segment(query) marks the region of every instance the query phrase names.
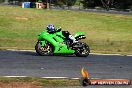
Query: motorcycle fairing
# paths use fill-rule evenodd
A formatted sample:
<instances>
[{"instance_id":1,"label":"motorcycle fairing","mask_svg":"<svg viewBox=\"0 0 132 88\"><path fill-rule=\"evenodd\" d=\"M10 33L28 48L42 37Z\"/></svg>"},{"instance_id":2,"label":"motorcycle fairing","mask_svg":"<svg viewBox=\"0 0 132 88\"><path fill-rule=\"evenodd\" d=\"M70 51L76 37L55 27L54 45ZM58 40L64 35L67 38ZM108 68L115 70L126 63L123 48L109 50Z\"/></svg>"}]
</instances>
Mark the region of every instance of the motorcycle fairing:
<instances>
[{"instance_id":1,"label":"motorcycle fairing","mask_svg":"<svg viewBox=\"0 0 132 88\"><path fill-rule=\"evenodd\" d=\"M74 53L75 51L76 50L72 50L68 48L66 44L64 44L64 39L62 38L66 38L62 35L62 32L58 32L53 34L50 34L44 31L45 32L42 32L39 36L38 40L39 42L40 40L43 47L46 43L46 41L50 42L53 46L54 47L54 51L55 55L57 53Z\"/></svg>"}]
</instances>

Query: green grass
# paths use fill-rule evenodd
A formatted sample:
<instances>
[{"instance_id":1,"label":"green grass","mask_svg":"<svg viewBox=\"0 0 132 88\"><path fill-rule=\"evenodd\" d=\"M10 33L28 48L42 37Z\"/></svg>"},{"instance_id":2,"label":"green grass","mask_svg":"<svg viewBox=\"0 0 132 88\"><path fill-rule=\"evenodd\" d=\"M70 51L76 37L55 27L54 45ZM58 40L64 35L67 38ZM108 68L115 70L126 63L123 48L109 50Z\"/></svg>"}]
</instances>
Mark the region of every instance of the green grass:
<instances>
[{"instance_id":1,"label":"green grass","mask_svg":"<svg viewBox=\"0 0 132 88\"><path fill-rule=\"evenodd\" d=\"M47 86L80 86L80 84L79 80L75 80L65 79L47 79L41 78L27 77L22 78L20 77L9 78L5 77L0 77L0 84L3 84L1 83L5 84L5 83L9 85L9 84L17 82L15 83L20 83L18 82L23 83L35 83L35 85L44 87ZM18 86L20 86L19 84Z\"/></svg>"},{"instance_id":2,"label":"green grass","mask_svg":"<svg viewBox=\"0 0 132 88\"><path fill-rule=\"evenodd\" d=\"M92 52L107 53L117 53L128 54L132 54L132 16L113 14L98 13L86 12L80 12L65 10L48 10L28 9L23 9L19 7L4 6L0 6L0 49L10 48L23 49L34 49L35 44L37 40L37 35L44 30L44 26L45 27L50 23L51 23L57 26L61 26L63 30L67 30L71 32L71 34L82 31L86 33L87 39L83 40L89 44L92 51Z\"/></svg>"}]
</instances>

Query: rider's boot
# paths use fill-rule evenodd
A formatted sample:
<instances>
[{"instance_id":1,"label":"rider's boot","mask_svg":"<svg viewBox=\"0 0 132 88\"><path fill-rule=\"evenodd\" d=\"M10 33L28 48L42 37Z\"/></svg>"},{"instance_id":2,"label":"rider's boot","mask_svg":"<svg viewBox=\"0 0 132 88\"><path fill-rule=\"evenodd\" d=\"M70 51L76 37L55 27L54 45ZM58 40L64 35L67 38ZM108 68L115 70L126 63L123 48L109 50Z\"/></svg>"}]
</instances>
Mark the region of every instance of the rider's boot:
<instances>
[{"instance_id":1,"label":"rider's boot","mask_svg":"<svg viewBox=\"0 0 132 88\"><path fill-rule=\"evenodd\" d=\"M72 41L72 44L74 44L78 42L72 35L69 35L69 39L73 40Z\"/></svg>"}]
</instances>

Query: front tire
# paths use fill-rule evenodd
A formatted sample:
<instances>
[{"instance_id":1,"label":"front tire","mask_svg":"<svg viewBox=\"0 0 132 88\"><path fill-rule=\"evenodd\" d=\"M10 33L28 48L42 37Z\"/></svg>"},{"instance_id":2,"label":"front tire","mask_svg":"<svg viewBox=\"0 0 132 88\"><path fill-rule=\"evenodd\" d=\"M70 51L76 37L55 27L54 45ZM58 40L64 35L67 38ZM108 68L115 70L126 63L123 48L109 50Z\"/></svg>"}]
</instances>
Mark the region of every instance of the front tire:
<instances>
[{"instance_id":1,"label":"front tire","mask_svg":"<svg viewBox=\"0 0 132 88\"><path fill-rule=\"evenodd\" d=\"M41 42L37 42L36 46L35 47L36 52L40 55L43 56L53 55L53 48L51 44L47 43L46 42L45 46L41 46Z\"/></svg>"},{"instance_id":2,"label":"front tire","mask_svg":"<svg viewBox=\"0 0 132 88\"><path fill-rule=\"evenodd\" d=\"M90 50L89 46L85 43L78 42L83 46L81 47L76 49L75 54L76 56L81 57L87 57L89 55L90 51Z\"/></svg>"}]
</instances>

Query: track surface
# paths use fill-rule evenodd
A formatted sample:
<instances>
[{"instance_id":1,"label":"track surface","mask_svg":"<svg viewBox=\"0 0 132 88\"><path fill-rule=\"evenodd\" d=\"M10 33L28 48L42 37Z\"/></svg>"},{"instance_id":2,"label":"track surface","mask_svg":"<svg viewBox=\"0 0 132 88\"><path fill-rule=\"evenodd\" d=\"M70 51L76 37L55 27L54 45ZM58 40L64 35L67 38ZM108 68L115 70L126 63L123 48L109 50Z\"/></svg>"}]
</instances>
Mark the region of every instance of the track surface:
<instances>
[{"instance_id":1,"label":"track surface","mask_svg":"<svg viewBox=\"0 0 132 88\"><path fill-rule=\"evenodd\" d=\"M0 76L26 76L43 77L47 76L52 77L63 77L61 76L68 77L81 77L81 68L84 67L86 71L88 71L91 78L108 78L112 79L116 78L125 79L132 79L132 58L131 56L127 56L103 55L90 55L89 57L85 58L78 57L72 56L38 56L35 52L21 51L5 51L1 50L0 53Z\"/></svg>"}]
</instances>

